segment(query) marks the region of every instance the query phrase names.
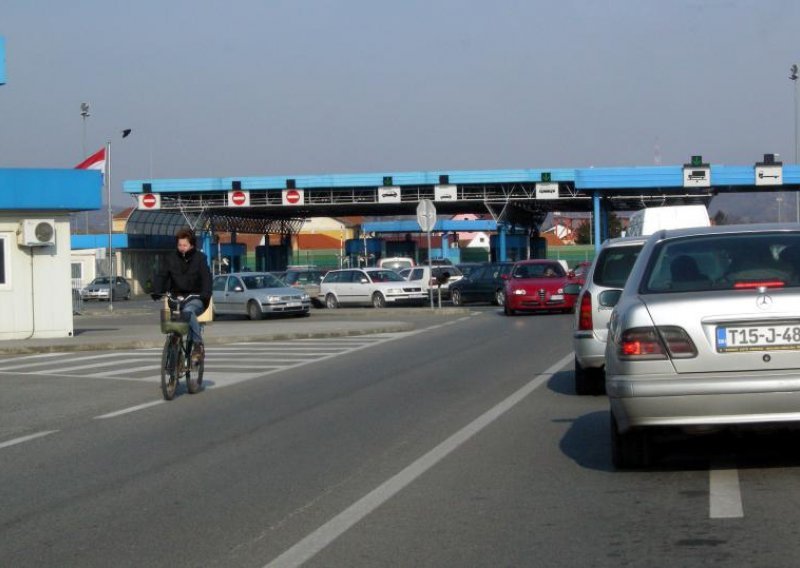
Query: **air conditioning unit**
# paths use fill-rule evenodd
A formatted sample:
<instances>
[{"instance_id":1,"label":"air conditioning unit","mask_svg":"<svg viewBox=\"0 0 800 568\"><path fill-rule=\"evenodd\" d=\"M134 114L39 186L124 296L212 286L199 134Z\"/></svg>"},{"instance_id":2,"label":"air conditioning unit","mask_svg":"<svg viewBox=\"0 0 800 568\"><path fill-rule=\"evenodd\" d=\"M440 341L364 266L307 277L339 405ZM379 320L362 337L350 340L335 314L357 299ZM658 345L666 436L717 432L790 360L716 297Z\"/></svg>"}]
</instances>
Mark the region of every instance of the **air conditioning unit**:
<instances>
[{"instance_id":1,"label":"air conditioning unit","mask_svg":"<svg viewBox=\"0 0 800 568\"><path fill-rule=\"evenodd\" d=\"M53 246L55 243L55 221L52 219L26 219L21 221L20 228L18 232L18 244L25 247L44 246Z\"/></svg>"}]
</instances>

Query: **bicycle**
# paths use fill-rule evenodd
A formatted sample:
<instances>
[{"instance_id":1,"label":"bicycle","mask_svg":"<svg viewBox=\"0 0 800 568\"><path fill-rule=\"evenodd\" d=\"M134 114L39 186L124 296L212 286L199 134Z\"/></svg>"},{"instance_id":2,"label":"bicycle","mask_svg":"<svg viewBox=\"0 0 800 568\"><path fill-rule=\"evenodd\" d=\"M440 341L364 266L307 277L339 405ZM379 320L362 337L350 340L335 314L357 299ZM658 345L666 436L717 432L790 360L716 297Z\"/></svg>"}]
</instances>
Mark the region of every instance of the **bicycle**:
<instances>
[{"instance_id":1,"label":"bicycle","mask_svg":"<svg viewBox=\"0 0 800 568\"><path fill-rule=\"evenodd\" d=\"M161 388L164 399L169 401L174 398L180 377L185 377L187 390L191 395L201 391L204 369L204 352L196 363L192 365L192 357L193 343L189 331L189 323L182 318L181 309L185 302L194 298L199 298L198 294L184 297L174 297L169 293L164 295L164 306L161 311L161 332L167 335L162 353L161 372ZM201 334L205 326L201 322L200 326Z\"/></svg>"}]
</instances>

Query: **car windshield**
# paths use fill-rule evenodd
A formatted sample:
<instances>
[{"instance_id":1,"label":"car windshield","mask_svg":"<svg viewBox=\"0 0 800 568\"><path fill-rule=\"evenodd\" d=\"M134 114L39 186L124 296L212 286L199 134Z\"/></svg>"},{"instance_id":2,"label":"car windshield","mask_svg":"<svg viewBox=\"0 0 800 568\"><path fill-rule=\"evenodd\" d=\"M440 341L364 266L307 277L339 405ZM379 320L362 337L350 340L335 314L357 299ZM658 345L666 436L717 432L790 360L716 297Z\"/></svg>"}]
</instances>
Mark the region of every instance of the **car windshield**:
<instances>
[{"instance_id":1,"label":"car windshield","mask_svg":"<svg viewBox=\"0 0 800 568\"><path fill-rule=\"evenodd\" d=\"M242 281L247 289L258 289L284 287L284 283L280 280L270 274L265 274L261 275L250 275L242 277Z\"/></svg>"},{"instance_id":2,"label":"car windshield","mask_svg":"<svg viewBox=\"0 0 800 568\"><path fill-rule=\"evenodd\" d=\"M626 282L632 268L642 248L642 244L628 246L612 247L604 249L597 260L597 265L592 279L595 284L606 287L617 288L623 288Z\"/></svg>"},{"instance_id":3,"label":"car windshield","mask_svg":"<svg viewBox=\"0 0 800 568\"><path fill-rule=\"evenodd\" d=\"M444 273L448 273L451 278L457 276L462 276L462 272L456 266L451 265L449 266L445 266L433 267L432 272L433 277L438 277Z\"/></svg>"},{"instance_id":4,"label":"car windshield","mask_svg":"<svg viewBox=\"0 0 800 568\"><path fill-rule=\"evenodd\" d=\"M756 233L733 233L667 240L653 251L641 289L642 293L684 292L690 291L746 289L765 287L800 287L800 232Z\"/></svg>"},{"instance_id":5,"label":"car windshield","mask_svg":"<svg viewBox=\"0 0 800 568\"><path fill-rule=\"evenodd\" d=\"M92 282L92 284L101 284L108 285L109 283L109 278L107 277L97 277L99 278L95 278Z\"/></svg>"},{"instance_id":6,"label":"car windshield","mask_svg":"<svg viewBox=\"0 0 800 568\"><path fill-rule=\"evenodd\" d=\"M373 282L384 282L401 281L405 281L398 273L391 270L379 270L377 271L371 271L368 273Z\"/></svg>"},{"instance_id":7,"label":"car windshield","mask_svg":"<svg viewBox=\"0 0 800 568\"><path fill-rule=\"evenodd\" d=\"M560 277L564 277L566 274L562 266L556 263L532 263L530 264L520 264L515 267L512 276L515 278L537 278Z\"/></svg>"}]
</instances>

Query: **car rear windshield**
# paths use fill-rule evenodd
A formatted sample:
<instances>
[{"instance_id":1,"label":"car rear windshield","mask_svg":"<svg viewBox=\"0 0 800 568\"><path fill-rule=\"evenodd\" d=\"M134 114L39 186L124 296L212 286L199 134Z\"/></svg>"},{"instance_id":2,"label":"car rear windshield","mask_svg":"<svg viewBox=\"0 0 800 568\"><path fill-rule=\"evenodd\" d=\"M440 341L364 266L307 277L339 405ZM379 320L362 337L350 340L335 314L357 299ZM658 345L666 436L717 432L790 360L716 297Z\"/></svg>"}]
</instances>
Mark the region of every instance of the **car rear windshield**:
<instances>
[{"instance_id":1,"label":"car rear windshield","mask_svg":"<svg viewBox=\"0 0 800 568\"><path fill-rule=\"evenodd\" d=\"M373 282L382 282L405 281L398 273L391 270L379 270L377 271L371 271L368 273L370 277Z\"/></svg>"},{"instance_id":2,"label":"car rear windshield","mask_svg":"<svg viewBox=\"0 0 800 568\"><path fill-rule=\"evenodd\" d=\"M641 243L637 245L610 247L601 251L597 260L592 280L594 284L601 286L612 288L623 288L634 264L643 246Z\"/></svg>"},{"instance_id":3,"label":"car rear windshield","mask_svg":"<svg viewBox=\"0 0 800 568\"><path fill-rule=\"evenodd\" d=\"M709 290L725 290L755 288L795 287L800 286L800 231L796 232L751 233L731 233L680 238L666 240L654 249L640 291L646 293L685 292Z\"/></svg>"}]
</instances>

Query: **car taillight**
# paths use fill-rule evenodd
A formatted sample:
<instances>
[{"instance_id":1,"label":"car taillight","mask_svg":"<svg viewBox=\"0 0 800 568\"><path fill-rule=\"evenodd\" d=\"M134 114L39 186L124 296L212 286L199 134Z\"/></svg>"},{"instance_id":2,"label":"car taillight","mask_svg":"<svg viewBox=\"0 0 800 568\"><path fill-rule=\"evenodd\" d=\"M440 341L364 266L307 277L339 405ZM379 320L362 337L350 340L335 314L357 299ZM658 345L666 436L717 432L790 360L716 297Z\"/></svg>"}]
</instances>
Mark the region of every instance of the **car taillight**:
<instances>
[{"instance_id":1,"label":"car taillight","mask_svg":"<svg viewBox=\"0 0 800 568\"><path fill-rule=\"evenodd\" d=\"M697 356L697 349L686 331L680 327L668 326L659 326L658 330L668 350L670 357L675 358L692 358Z\"/></svg>"},{"instance_id":2,"label":"car taillight","mask_svg":"<svg viewBox=\"0 0 800 568\"><path fill-rule=\"evenodd\" d=\"M768 288L784 287L785 283L780 280L762 280L758 281L740 281L734 283L734 289L751 289L763 287Z\"/></svg>"},{"instance_id":3,"label":"car taillight","mask_svg":"<svg viewBox=\"0 0 800 568\"><path fill-rule=\"evenodd\" d=\"M593 330L592 308L591 293L587 290L582 297L579 309L578 330Z\"/></svg>"},{"instance_id":4,"label":"car taillight","mask_svg":"<svg viewBox=\"0 0 800 568\"><path fill-rule=\"evenodd\" d=\"M655 328L648 327L646 328L635 328L629 329L623 332L619 345L619 354L622 359L666 359L666 353L657 332Z\"/></svg>"},{"instance_id":5,"label":"car taillight","mask_svg":"<svg viewBox=\"0 0 800 568\"><path fill-rule=\"evenodd\" d=\"M619 346L619 354L622 359L634 360L649 359L666 359L668 354L670 358L692 358L697 356L697 349L686 331L680 327L670 326L659 326L658 329L652 327L632 328L623 332Z\"/></svg>"}]
</instances>

